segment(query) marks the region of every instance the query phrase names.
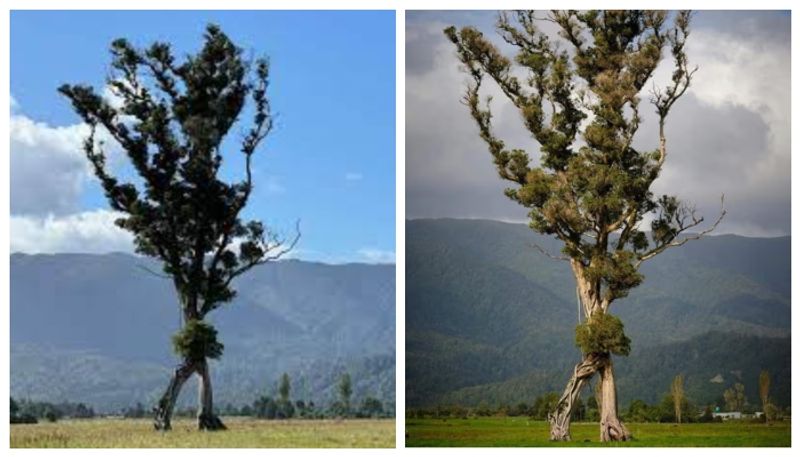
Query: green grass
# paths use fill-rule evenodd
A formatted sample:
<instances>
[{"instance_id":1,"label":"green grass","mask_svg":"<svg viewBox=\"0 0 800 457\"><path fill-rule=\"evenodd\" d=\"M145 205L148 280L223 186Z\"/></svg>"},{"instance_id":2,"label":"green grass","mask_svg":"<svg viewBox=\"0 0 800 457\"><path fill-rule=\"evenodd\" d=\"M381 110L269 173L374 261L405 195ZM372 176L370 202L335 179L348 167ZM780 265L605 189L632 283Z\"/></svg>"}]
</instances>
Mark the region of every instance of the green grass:
<instances>
[{"instance_id":1,"label":"green grass","mask_svg":"<svg viewBox=\"0 0 800 457\"><path fill-rule=\"evenodd\" d=\"M571 428L572 442L549 442L549 423L542 421L535 421L519 417L494 417L469 419L407 419L406 424L406 447L533 447L556 446L629 446L686 447L690 446L751 447L774 446L787 447L791 445L791 431L789 422L762 424L733 421L721 423L691 424L634 423L625 424L634 437L633 441L621 443L600 443L599 438L599 425L595 423L573 423Z\"/></svg>"},{"instance_id":2,"label":"green grass","mask_svg":"<svg viewBox=\"0 0 800 457\"><path fill-rule=\"evenodd\" d=\"M150 419L109 419L65 420L54 423L24 424L11 424L11 448L172 448L176 447L219 448L235 448L301 447L308 448L337 447L395 447L395 421L391 419L383 420L299 420L271 421L246 418L222 418L229 430L218 432L199 432L196 428L196 421L189 419L178 419L173 422L173 430L167 433L154 432Z\"/></svg>"}]
</instances>

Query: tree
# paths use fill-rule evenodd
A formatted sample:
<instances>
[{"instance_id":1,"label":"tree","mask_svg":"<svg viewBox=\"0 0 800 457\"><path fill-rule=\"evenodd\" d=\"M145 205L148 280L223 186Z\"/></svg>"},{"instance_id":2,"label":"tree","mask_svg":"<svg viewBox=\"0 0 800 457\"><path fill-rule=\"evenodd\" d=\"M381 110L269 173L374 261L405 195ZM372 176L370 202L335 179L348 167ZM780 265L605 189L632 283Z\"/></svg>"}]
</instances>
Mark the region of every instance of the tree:
<instances>
[{"instance_id":1,"label":"tree","mask_svg":"<svg viewBox=\"0 0 800 457\"><path fill-rule=\"evenodd\" d=\"M586 418L586 407L584 403L579 398L576 402L576 405L573 411L571 419L572 421L583 422Z\"/></svg>"},{"instance_id":2,"label":"tree","mask_svg":"<svg viewBox=\"0 0 800 457\"><path fill-rule=\"evenodd\" d=\"M653 422L659 420L657 407L651 407L642 400L636 399L631 402L628 409L626 420L632 422Z\"/></svg>"},{"instance_id":3,"label":"tree","mask_svg":"<svg viewBox=\"0 0 800 457\"><path fill-rule=\"evenodd\" d=\"M729 411L742 411L745 405L746 401L744 390L744 385L740 383L736 383L733 387L725 390L723 394L726 406Z\"/></svg>"},{"instance_id":4,"label":"tree","mask_svg":"<svg viewBox=\"0 0 800 457\"><path fill-rule=\"evenodd\" d=\"M594 422L599 421L599 416L600 418L598 404L595 396L590 396L586 402L586 420L590 422Z\"/></svg>"},{"instance_id":5,"label":"tree","mask_svg":"<svg viewBox=\"0 0 800 457\"><path fill-rule=\"evenodd\" d=\"M463 100L491 154L500 178L511 183L504 195L528 209L531 229L563 241L562 256L536 248L551 257L570 263L584 319L576 332L583 355L550 418L552 440L569 440L570 416L583 387L595 374L599 374L600 440L627 440L631 436L618 417L612 354L627 355L630 349L621 321L610 313L610 305L642 282L641 264L670 248L704 236L718 225L725 213L724 208L714 225L689 236L686 231L697 229L704 221L692 207L669 195L656 197L650 189L667 160L665 126L669 112L689 86L696 69L690 69L684 47L689 34L690 12L677 12L672 25L668 27L666 11L553 11L546 17L536 16L532 10L499 14L496 32L516 52L513 61L475 27L447 28L444 32L456 47L458 57L471 79ZM519 111L525 126L539 145L540 160L534 164L525 150L507 148L492 127L491 97L481 99L481 87L487 76L496 83L502 93ZM651 99L658 117L658 146L652 151L639 151L632 144L640 123L640 94L661 60L664 48L670 48L675 66L669 87L653 90ZM556 24L571 54L538 28L542 20ZM649 235L642 224L646 216L652 218Z\"/></svg>"},{"instance_id":6,"label":"tree","mask_svg":"<svg viewBox=\"0 0 800 457\"><path fill-rule=\"evenodd\" d=\"M291 386L290 379L288 373L283 373L280 380L279 389L279 393L281 402L285 403L289 402Z\"/></svg>"},{"instance_id":7,"label":"tree","mask_svg":"<svg viewBox=\"0 0 800 457\"><path fill-rule=\"evenodd\" d=\"M341 377L338 386L338 390L343 409L344 411L344 415L349 415L350 411L350 401L352 393L352 386L350 374L346 372L341 375Z\"/></svg>"},{"instance_id":8,"label":"tree","mask_svg":"<svg viewBox=\"0 0 800 457\"><path fill-rule=\"evenodd\" d=\"M532 416L537 419L542 420L546 419L549 413L555 409L559 399L559 395L555 392L548 392L536 398L532 408Z\"/></svg>"},{"instance_id":9,"label":"tree","mask_svg":"<svg viewBox=\"0 0 800 457\"><path fill-rule=\"evenodd\" d=\"M671 392L672 398L674 405L675 417L677 423L681 423L681 407L685 397L684 392L683 377L682 373L675 376L671 385Z\"/></svg>"},{"instance_id":10,"label":"tree","mask_svg":"<svg viewBox=\"0 0 800 457\"><path fill-rule=\"evenodd\" d=\"M261 396L255 400L252 407L253 415L259 418L275 419L278 413L278 405L270 396Z\"/></svg>"},{"instance_id":11,"label":"tree","mask_svg":"<svg viewBox=\"0 0 800 457\"><path fill-rule=\"evenodd\" d=\"M168 430L175 401L185 381L195 373L200 379L198 425L200 429L215 430L226 428L214 412L208 360L221 357L223 346L217 339L217 331L204 317L236 296L231 282L253 267L281 257L293 247L300 233L289 243L257 221L244 221L240 216L253 190L251 165L253 156L273 126L268 97L269 67L267 59L245 60L240 49L216 26L209 25L204 36L205 42L201 51L177 63L169 43L156 42L146 49L137 49L124 39L117 39L111 44L112 63L107 85L120 103L112 103L85 85L62 85L59 89L90 129L84 150L112 208L121 214L115 224L133 234L137 253L157 258L163 263L163 277L170 279L176 291L183 321L181 329L173 336L174 348L181 360L155 410L154 426L158 430ZM241 140L240 150L244 163L244 180L232 184L219 180L218 173L223 163L223 140L243 111L249 97L254 105L252 124ZM103 129L120 145L140 177L137 181L125 182L112 175L108 167L103 142L95 139L97 129Z\"/></svg>"},{"instance_id":12,"label":"tree","mask_svg":"<svg viewBox=\"0 0 800 457\"><path fill-rule=\"evenodd\" d=\"M769 402L769 391L771 380L768 371L762 370L759 377L759 392L765 418L765 420L767 423L770 417L767 413Z\"/></svg>"},{"instance_id":13,"label":"tree","mask_svg":"<svg viewBox=\"0 0 800 457\"><path fill-rule=\"evenodd\" d=\"M384 411L382 402L378 399L370 396L365 398L362 403L360 410L361 415L364 417L379 417Z\"/></svg>"}]
</instances>

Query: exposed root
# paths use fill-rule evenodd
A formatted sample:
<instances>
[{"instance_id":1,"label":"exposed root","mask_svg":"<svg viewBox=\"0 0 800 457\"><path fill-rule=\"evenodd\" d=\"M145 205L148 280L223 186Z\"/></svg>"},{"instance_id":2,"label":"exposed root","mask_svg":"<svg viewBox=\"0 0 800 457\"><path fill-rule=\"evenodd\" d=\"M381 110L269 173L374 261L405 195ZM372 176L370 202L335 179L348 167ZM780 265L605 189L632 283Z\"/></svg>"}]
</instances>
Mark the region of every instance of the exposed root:
<instances>
[{"instance_id":1,"label":"exposed root","mask_svg":"<svg viewBox=\"0 0 800 457\"><path fill-rule=\"evenodd\" d=\"M223 423L218 416L211 414L202 414L198 416L198 429L204 431L213 431L226 430L227 428Z\"/></svg>"}]
</instances>

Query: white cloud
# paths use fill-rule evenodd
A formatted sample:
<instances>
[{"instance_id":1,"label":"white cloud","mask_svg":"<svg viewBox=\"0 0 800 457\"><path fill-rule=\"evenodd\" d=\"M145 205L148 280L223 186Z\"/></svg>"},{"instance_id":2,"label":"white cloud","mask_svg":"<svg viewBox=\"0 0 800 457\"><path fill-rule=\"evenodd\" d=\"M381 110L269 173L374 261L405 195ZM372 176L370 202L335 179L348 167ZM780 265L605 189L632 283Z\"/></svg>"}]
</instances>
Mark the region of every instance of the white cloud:
<instances>
[{"instance_id":1,"label":"white cloud","mask_svg":"<svg viewBox=\"0 0 800 457\"><path fill-rule=\"evenodd\" d=\"M50 215L44 217L11 215L10 223L11 252L40 253L57 253L61 252L82 253L133 252L132 235L114 225L114 220L120 217L118 213L107 210L95 210L58 217Z\"/></svg>"},{"instance_id":2,"label":"white cloud","mask_svg":"<svg viewBox=\"0 0 800 457\"><path fill-rule=\"evenodd\" d=\"M88 126L80 124L63 127L53 127L47 124L34 121L22 115L13 114L10 121L11 205L11 214L27 214L44 215L51 213L61 215L76 211L83 185L92 173L82 151L82 142L89 133Z\"/></svg>"},{"instance_id":3,"label":"white cloud","mask_svg":"<svg viewBox=\"0 0 800 457\"><path fill-rule=\"evenodd\" d=\"M785 234L789 232L790 165L790 61L788 21L775 21L768 15L718 13L715 26L696 27L686 47L691 63L701 66L688 93L677 103L667 122L668 160L653 189L657 193L670 193L695 203L708 221L717 215L720 194L725 192L728 214L719 231L735 230L739 234ZM526 211L503 196L504 183L497 176L490 158L467 111L460 102L467 77L460 69L453 45L441 34L445 24L483 21L485 34L507 49L488 25L491 19L462 18L456 13L425 13L417 13L406 26L406 195L407 217L472 217L515 220L526 217ZM486 83L484 94L493 96L493 124L498 136L506 141L507 147L525 149L536 164L539 147L524 127L519 114L491 82ZM658 137L656 116L645 92L639 113L645 118L634 145L641 150L655 149ZM654 79L661 87L670 79L671 59L668 48ZM727 23L736 17L745 19L720 29L719 23Z\"/></svg>"},{"instance_id":4,"label":"white cloud","mask_svg":"<svg viewBox=\"0 0 800 457\"><path fill-rule=\"evenodd\" d=\"M364 261L368 263L395 263L396 256L394 251L390 251L378 249L370 248L362 248L357 251L359 257Z\"/></svg>"}]
</instances>

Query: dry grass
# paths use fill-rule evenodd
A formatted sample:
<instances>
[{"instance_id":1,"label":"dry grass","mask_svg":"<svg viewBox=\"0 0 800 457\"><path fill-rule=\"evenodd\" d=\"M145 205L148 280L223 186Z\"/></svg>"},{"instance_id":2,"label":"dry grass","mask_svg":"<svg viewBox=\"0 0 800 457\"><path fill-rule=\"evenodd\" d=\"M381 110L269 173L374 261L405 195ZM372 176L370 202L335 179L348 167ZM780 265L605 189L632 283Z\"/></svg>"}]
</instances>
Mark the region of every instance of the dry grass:
<instances>
[{"instance_id":1,"label":"dry grass","mask_svg":"<svg viewBox=\"0 0 800 457\"><path fill-rule=\"evenodd\" d=\"M25 424L11 425L11 448L173 448L177 447L194 448L325 448L346 448L395 447L395 420L300 420L272 421L230 417L223 419L229 430L222 432L197 432L195 421L190 419L178 419L173 422L173 430L167 433L153 431L151 420L117 419L66 420L55 423Z\"/></svg>"}]
</instances>

